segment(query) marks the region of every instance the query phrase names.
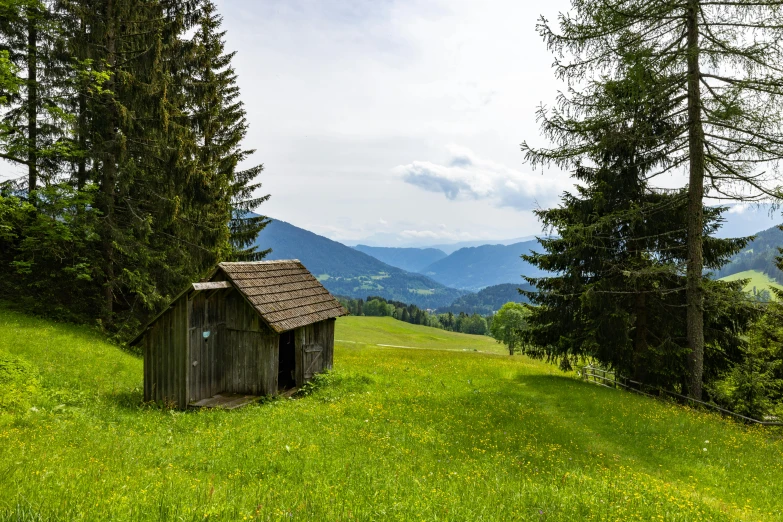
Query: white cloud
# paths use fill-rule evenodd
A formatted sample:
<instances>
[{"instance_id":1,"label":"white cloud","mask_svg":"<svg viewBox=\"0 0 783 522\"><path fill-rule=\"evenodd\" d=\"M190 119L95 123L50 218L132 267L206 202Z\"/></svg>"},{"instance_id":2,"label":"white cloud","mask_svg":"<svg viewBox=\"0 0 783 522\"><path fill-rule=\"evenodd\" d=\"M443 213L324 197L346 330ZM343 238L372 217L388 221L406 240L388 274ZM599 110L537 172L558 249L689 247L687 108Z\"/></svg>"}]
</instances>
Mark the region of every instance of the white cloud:
<instances>
[{"instance_id":1,"label":"white cloud","mask_svg":"<svg viewBox=\"0 0 783 522\"><path fill-rule=\"evenodd\" d=\"M746 203L739 203L730 206L727 212L730 214L739 214L737 215L744 214L750 207L750 205Z\"/></svg>"},{"instance_id":2,"label":"white cloud","mask_svg":"<svg viewBox=\"0 0 783 522\"><path fill-rule=\"evenodd\" d=\"M436 232L428 230L403 230L399 235L406 238L438 238L439 236Z\"/></svg>"},{"instance_id":3,"label":"white cloud","mask_svg":"<svg viewBox=\"0 0 783 522\"><path fill-rule=\"evenodd\" d=\"M572 183L562 176L545 176L539 173L522 172L492 161L481 158L467 148L450 144L447 148L450 160L444 165L426 161L415 161L409 164L397 166L392 170L406 182L431 192L443 193L449 200L489 200L497 207L510 207L520 210L531 210L540 206L545 207L555 203L562 192L572 187Z\"/></svg>"},{"instance_id":4,"label":"white cloud","mask_svg":"<svg viewBox=\"0 0 783 522\"><path fill-rule=\"evenodd\" d=\"M437 231L429 230L416 230L412 229L404 230L399 233L400 237L408 239L432 239L456 241L461 240L467 240L475 238L469 232L453 232L448 230L442 226L439 226Z\"/></svg>"}]
</instances>

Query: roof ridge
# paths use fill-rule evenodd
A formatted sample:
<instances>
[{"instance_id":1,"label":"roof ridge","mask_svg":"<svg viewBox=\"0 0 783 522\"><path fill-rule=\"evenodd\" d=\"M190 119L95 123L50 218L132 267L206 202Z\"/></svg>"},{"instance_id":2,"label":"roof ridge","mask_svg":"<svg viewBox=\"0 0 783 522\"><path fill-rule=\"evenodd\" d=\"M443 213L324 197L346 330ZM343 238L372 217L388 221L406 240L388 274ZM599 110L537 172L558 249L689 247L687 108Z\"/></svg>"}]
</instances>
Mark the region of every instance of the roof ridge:
<instances>
[{"instance_id":1,"label":"roof ridge","mask_svg":"<svg viewBox=\"0 0 783 522\"><path fill-rule=\"evenodd\" d=\"M302 264L299 259L287 259L283 260L251 261L226 262L219 263L219 266L248 265L271 264L293 263L297 263Z\"/></svg>"}]
</instances>

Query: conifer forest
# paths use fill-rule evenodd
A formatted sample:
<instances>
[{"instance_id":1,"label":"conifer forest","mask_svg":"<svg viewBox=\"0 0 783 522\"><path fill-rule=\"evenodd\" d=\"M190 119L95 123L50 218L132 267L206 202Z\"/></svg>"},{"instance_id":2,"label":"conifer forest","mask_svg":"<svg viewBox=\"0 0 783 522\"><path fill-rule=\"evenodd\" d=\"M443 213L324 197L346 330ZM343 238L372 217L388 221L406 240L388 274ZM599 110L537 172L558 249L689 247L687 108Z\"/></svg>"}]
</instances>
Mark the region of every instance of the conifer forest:
<instances>
[{"instance_id":1,"label":"conifer forest","mask_svg":"<svg viewBox=\"0 0 783 522\"><path fill-rule=\"evenodd\" d=\"M125 339L189 281L196 280L219 261L263 258L251 245L267 220L261 216L248 214L268 197L259 193L261 165L246 166L254 151L243 147L248 125L232 65L233 54L225 51L221 17L210 1L67 0L63 1L11 0L0 3L0 157L26 174L3 184L0 194L0 256L3 272L0 294L30 311L69 320L101 324L104 329Z\"/></svg>"}]
</instances>

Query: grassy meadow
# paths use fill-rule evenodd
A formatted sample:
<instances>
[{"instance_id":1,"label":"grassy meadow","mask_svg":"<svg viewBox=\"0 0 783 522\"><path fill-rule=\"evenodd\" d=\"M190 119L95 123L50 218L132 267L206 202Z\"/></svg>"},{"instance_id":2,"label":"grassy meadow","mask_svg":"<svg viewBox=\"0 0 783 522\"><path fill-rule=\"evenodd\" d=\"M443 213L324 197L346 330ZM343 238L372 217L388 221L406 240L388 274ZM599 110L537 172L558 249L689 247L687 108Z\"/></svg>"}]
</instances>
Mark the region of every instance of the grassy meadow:
<instances>
[{"instance_id":1,"label":"grassy meadow","mask_svg":"<svg viewBox=\"0 0 783 522\"><path fill-rule=\"evenodd\" d=\"M417 520L504 521L645 520L688 521L718 520L783 521L783 443L780 431L742 426L711 415L584 383L545 364L519 356L502 355L502 347L487 338L450 333L382 318L339 318L334 371L320 379L309 395L293 400L275 399L234 411L173 411L141 404L142 360L109 344L89 329L51 323L0 309L0 383L6 391L0 403L0 520L28 521L51 520L331 520Z\"/></svg>"},{"instance_id":2,"label":"grassy meadow","mask_svg":"<svg viewBox=\"0 0 783 522\"><path fill-rule=\"evenodd\" d=\"M769 290L772 295L771 287L772 288L783 290L783 285L778 284L778 283L766 274L757 270L748 270L746 271L740 272L721 278L722 280L731 281L735 281L741 279L749 279L748 283L745 285L744 290L752 293L754 288L759 292L765 290Z\"/></svg>"}]
</instances>

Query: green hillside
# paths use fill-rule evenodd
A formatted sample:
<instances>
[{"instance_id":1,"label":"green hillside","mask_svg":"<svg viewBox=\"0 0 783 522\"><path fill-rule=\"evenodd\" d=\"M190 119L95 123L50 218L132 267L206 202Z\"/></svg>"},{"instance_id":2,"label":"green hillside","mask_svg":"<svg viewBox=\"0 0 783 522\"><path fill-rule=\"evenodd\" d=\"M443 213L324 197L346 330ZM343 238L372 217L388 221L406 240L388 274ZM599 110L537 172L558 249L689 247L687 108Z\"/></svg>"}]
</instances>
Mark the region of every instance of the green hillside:
<instances>
[{"instance_id":1,"label":"green hillside","mask_svg":"<svg viewBox=\"0 0 783 522\"><path fill-rule=\"evenodd\" d=\"M336 335L338 341L347 344L356 344L371 347L382 347L389 348L400 347L417 349L459 351L477 351L500 354L507 353L507 349L488 336L464 334L408 323L389 317L360 317L350 316L339 319Z\"/></svg>"},{"instance_id":2,"label":"green hillside","mask_svg":"<svg viewBox=\"0 0 783 522\"><path fill-rule=\"evenodd\" d=\"M469 314L477 313L483 315L488 315L499 310L505 304L509 302L520 302L526 303L530 301L523 295L519 293L519 288L527 291L531 291L535 288L527 283L517 284L509 284L495 285L484 288L475 293L468 294L459 298L448 306L439 308L437 313L446 313L451 312L455 314L462 312Z\"/></svg>"},{"instance_id":3,"label":"green hillside","mask_svg":"<svg viewBox=\"0 0 783 522\"><path fill-rule=\"evenodd\" d=\"M447 305L467 292L449 288L421 274L409 272L387 264L362 252L282 221L274 220L260 233L256 242L260 250L273 249L268 260L289 259L299 259L324 285L333 294L356 298L364 298L371 294L416 305L423 308L434 308Z\"/></svg>"},{"instance_id":4,"label":"green hillside","mask_svg":"<svg viewBox=\"0 0 783 522\"><path fill-rule=\"evenodd\" d=\"M501 348L489 338L448 333L382 318L349 317L338 320L335 371L322 379L311 395L295 400L274 400L233 411L179 412L141 405L141 360L105 342L89 329L60 325L0 310L0 385L16 399L0 405L0 520L188 520L313 520L391 520L574 521L578 520L755 521L783 520L783 442L778 431L744 427L716 416L584 383L545 364L522 357L483 353Z\"/></svg>"},{"instance_id":5,"label":"green hillside","mask_svg":"<svg viewBox=\"0 0 783 522\"><path fill-rule=\"evenodd\" d=\"M749 279L749 281L744 288L746 292L752 293L759 292L773 288L783 290L783 286L777 282L768 275L757 270L746 270L746 271L735 273L721 278L722 280L729 281L734 281L740 279Z\"/></svg>"},{"instance_id":6,"label":"green hillside","mask_svg":"<svg viewBox=\"0 0 783 522\"><path fill-rule=\"evenodd\" d=\"M783 284L783 273L777 266L777 258L781 255L779 250L783 245L783 231L778 226L755 233L755 239L752 241L716 273L717 277L722 278L739 273L754 271L764 274L779 284Z\"/></svg>"}]
</instances>

